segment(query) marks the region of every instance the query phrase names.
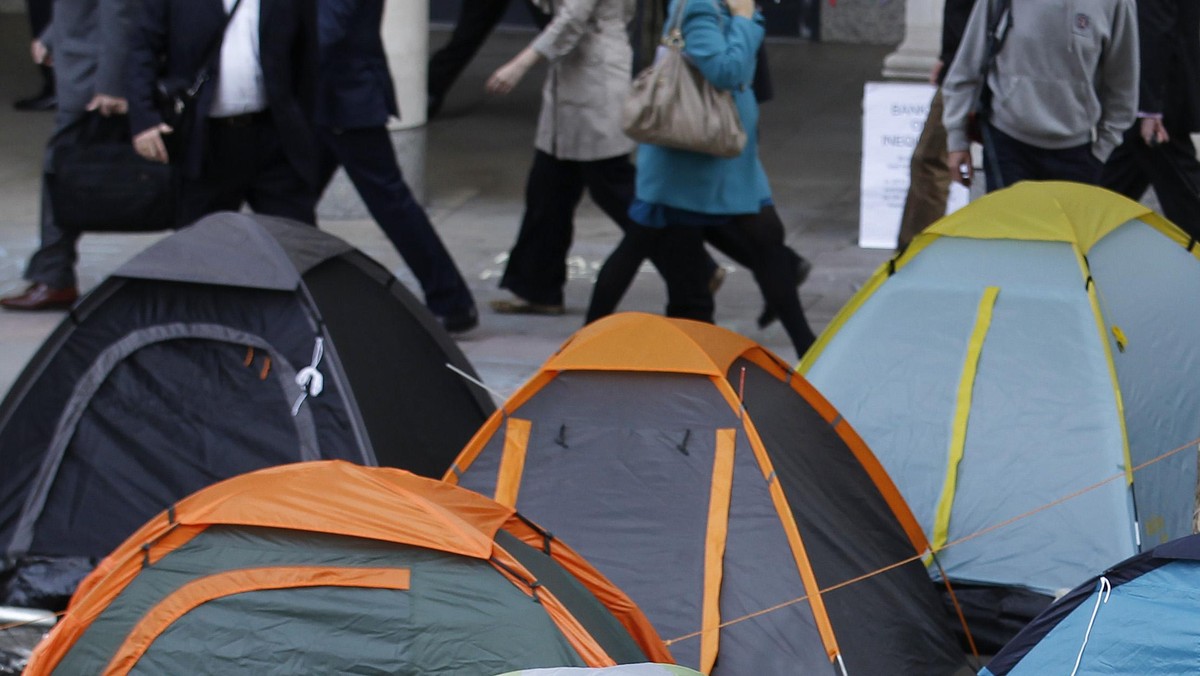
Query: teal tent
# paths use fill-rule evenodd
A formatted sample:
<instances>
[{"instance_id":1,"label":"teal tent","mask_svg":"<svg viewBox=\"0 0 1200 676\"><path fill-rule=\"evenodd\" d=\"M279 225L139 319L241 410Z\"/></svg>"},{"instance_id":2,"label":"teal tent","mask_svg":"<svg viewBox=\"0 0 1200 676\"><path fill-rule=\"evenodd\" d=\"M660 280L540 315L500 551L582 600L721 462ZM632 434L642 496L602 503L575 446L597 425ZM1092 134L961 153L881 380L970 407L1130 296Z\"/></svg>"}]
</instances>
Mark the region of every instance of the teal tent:
<instances>
[{"instance_id":1,"label":"teal tent","mask_svg":"<svg viewBox=\"0 0 1200 676\"><path fill-rule=\"evenodd\" d=\"M800 370L859 431L891 476L927 534L960 600L967 602L974 637L986 634L980 620L1008 623L1008 637L1055 596L1085 578L1148 547L1191 532L1200 423L1200 247L1193 238L1139 204L1102 189L1068 183L1023 183L987 196L937 223L871 277L802 360Z\"/></svg>"}]
</instances>

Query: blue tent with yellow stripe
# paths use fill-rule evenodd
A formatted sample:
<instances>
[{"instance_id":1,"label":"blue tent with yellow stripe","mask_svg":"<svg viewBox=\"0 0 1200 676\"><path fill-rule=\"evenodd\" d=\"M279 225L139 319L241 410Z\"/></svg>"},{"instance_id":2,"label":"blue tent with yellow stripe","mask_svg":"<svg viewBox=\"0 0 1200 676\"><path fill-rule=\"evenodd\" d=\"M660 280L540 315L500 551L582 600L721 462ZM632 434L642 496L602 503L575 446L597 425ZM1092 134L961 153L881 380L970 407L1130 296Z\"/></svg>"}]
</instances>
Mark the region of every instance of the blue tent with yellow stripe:
<instances>
[{"instance_id":1,"label":"blue tent with yellow stripe","mask_svg":"<svg viewBox=\"0 0 1200 676\"><path fill-rule=\"evenodd\" d=\"M1104 190L1069 182L1023 183L985 197L935 224L906 250L880 268L836 318L800 364L800 371L851 421L895 481L929 538L960 599L964 598L977 640L995 623L1001 643L1051 599L1085 577L1158 543L1190 533L1196 474L1195 444L1200 435L1200 250L1195 239L1141 205Z\"/></svg>"}]
</instances>

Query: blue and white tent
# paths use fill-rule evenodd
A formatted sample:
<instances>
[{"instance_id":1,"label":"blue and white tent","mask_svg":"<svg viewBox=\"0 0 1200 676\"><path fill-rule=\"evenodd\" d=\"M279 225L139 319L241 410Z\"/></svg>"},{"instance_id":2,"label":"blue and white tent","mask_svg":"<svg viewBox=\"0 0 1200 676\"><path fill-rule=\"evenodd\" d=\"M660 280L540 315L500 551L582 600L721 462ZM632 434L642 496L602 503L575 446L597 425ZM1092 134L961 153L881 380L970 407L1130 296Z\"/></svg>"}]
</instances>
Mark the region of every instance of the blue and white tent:
<instances>
[{"instance_id":1,"label":"blue and white tent","mask_svg":"<svg viewBox=\"0 0 1200 676\"><path fill-rule=\"evenodd\" d=\"M1050 674L1081 676L1196 674L1200 669L1200 536L1190 536L1167 543L1129 559L1074 589L1030 623L980 672L980 676L1030 676Z\"/></svg>"},{"instance_id":2,"label":"blue and white tent","mask_svg":"<svg viewBox=\"0 0 1200 676\"><path fill-rule=\"evenodd\" d=\"M1055 597L1085 578L1147 548L1190 533L1196 474L1195 446L1200 435L1200 244L1142 205L1100 188L1061 182L1026 182L991 194L934 224L866 283L805 356L799 369L860 433L908 501L968 613L977 640L981 617L1009 623L997 648ZM1010 602L1032 598L1032 608L1012 611Z\"/></svg>"}]
</instances>

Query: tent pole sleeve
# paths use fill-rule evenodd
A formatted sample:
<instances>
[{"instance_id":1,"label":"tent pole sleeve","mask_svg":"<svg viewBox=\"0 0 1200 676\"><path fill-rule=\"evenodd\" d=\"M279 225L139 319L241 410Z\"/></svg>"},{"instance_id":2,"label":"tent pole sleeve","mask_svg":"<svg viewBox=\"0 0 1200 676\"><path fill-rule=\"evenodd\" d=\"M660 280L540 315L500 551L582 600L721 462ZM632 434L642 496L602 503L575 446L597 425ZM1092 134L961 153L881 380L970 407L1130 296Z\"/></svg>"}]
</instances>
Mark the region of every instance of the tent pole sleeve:
<instances>
[{"instance_id":1,"label":"tent pole sleeve","mask_svg":"<svg viewBox=\"0 0 1200 676\"><path fill-rule=\"evenodd\" d=\"M949 538L949 525L956 488L958 469L964 454L974 386L984 342L991 323L995 304L1000 290L996 287L986 287L977 310L976 320L969 340L966 358L958 387L945 480L936 510L932 546L935 552L945 546Z\"/></svg>"},{"instance_id":2,"label":"tent pole sleeve","mask_svg":"<svg viewBox=\"0 0 1200 676\"><path fill-rule=\"evenodd\" d=\"M735 429L719 429L716 433L716 444L706 533L700 670L705 673L710 673L717 659L721 619L719 604L731 498L736 436Z\"/></svg>"},{"instance_id":3,"label":"tent pole sleeve","mask_svg":"<svg viewBox=\"0 0 1200 676\"><path fill-rule=\"evenodd\" d=\"M517 418L509 418L506 425L504 446L496 483L495 501L506 506L515 507L524 467L531 426L531 421Z\"/></svg>"},{"instance_id":4,"label":"tent pole sleeve","mask_svg":"<svg viewBox=\"0 0 1200 676\"><path fill-rule=\"evenodd\" d=\"M821 589L811 565L793 513L781 486L770 459L766 452L761 439L751 419L747 417L742 422L750 448L756 460L771 497L773 506L782 525L800 577L804 587L809 608L831 664L840 651L823 599ZM737 411L741 404L731 385L722 377L713 380L732 411Z\"/></svg>"},{"instance_id":5,"label":"tent pole sleeve","mask_svg":"<svg viewBox=\"0 0 1200 676\"><path fill-rule=\"evenodd\" d=\"M181 617L198 606L223 597L253 591L335 586L399 590L408 590L410 585L410 570L397 568L355 568L290 566L243 569L205 576L185 584L148 610L145 616L134 626L103 672L115 676L129 673L156 638Z\"/></svg>"}]
</instances>

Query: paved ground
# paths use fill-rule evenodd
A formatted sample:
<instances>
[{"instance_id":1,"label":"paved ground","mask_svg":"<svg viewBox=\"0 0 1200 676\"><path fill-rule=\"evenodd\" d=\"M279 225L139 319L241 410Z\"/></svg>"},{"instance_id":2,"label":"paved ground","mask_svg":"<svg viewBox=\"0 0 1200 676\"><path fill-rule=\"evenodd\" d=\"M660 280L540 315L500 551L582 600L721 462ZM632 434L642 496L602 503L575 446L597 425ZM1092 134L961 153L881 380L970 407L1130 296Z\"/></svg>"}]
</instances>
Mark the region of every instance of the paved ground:
<instances>
[{"instance_id":1,"label":"paved ground","mask_svg":"<svg viewBox=\"0 0 1200 676\"><path fill-rule=\"evenodd\" d=\"M532 35L525 33L495 34L449 96L442 115L426 128L426 193L431 217L468 279L483 310L482 325L459 343L488 385L506 395L515 389L581 324L594 273L618 239L616 227L586 200L579 213L567 293L568 314L557 318L496 316L485 308L487 300L503 296L495 286L523 210L523 187L531 156L542 71L535 71L509 98L486 98L481 87L488 73L521 48ZM763 157L792 246L814 260L815 268L801 295L815 328L821 329L875 267L886 258L886 252L861 250L856 244L862 82L877 78L886 47L772 42L770 53L778 98L763 108ZM21 273L28 255L36 248L40 157L53 121L49 113L15 113L7 103L36 89L35 71L27 62L24 17L0 13L0 294L22 288ZM762 304L749 272L730 264L727 282L717 297L717 323L761 342L789 360L796 356L778 324L762 332L753 324ZM0 393L7 388L62 315L0 312ZM85 291L160 235L86 235L81 242L79 273ZM320 226L354 243L411 283L413 278L372 221L327 219ZM661 311L664 301L662 282L648 269L638 279L621 309ZM436 31L430 41L435 48L445 37ZM325 205L324 213L345 213L345 209Z\"/></svg>"}]
</instances>

